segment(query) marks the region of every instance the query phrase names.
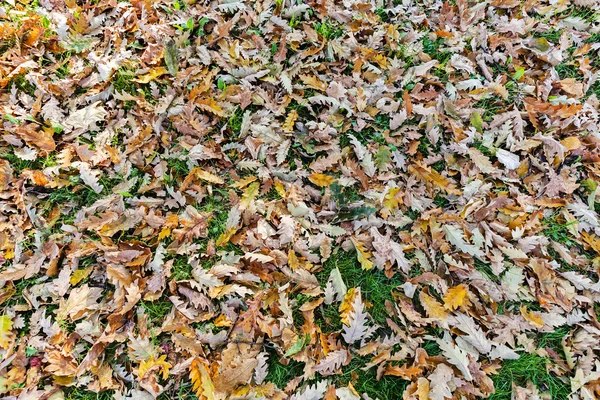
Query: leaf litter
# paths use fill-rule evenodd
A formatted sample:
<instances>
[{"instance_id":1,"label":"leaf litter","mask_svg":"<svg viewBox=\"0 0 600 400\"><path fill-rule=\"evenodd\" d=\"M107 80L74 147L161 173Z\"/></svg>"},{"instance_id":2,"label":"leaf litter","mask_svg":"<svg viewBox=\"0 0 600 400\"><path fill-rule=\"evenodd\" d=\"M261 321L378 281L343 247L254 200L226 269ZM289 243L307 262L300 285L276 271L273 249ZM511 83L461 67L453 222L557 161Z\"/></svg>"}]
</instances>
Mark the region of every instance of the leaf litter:
<instances>
[{"instance_id":1,"label":"leaf litter","mask_svg":"<svg viewBox=\"0 0 600 400\"><path fill-rule=\"evenodd\" d=\"M599 319L600 283L599 104L600 17L597 0L386 1L121 1L7 1L0 5L0 103L3 122L0 143L0 394L7 399L161 398L238 399L593 399L600 396Z\"/></svg>"}]
</instances>

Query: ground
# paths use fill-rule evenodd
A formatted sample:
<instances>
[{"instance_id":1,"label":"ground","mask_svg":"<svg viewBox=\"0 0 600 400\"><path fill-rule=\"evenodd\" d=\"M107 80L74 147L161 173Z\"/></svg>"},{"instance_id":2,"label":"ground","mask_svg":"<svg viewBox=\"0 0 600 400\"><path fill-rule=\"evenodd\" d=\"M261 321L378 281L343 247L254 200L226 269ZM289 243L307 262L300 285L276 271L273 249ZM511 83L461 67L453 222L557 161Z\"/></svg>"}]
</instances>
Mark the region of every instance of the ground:
<instances>
[{"instance_id":1,"label":"ground","mask_svg":"<svg viewBox=\"0 0 600 400\"><path fill-rule=\"evenodd\" d=\"M416 399L588 399L600 397L600 366L596 344L600 338L600 167L600 6L596 0L390 1L275 0L255 1L136 0L124 1L29 0L0 2L0 350L0 394L6 399Z\"/></svg>"}]
</instances>

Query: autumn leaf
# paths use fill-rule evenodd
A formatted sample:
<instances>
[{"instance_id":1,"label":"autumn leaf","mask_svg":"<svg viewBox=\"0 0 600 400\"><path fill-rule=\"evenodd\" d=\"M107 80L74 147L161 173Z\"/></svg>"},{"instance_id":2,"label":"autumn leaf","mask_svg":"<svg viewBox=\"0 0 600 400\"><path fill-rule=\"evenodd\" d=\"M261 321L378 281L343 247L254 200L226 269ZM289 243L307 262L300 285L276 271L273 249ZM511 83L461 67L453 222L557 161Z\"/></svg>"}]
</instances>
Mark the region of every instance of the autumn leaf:
<instances>
[{"instance_id":1,"label":"autumn leaf","mask_svg":"<svg viewBox=\"0 0 600 400\"><path fill-rule=\"evenodd\" d=\"M394 187L390 187L384 196L382 203L383 206L382 215L385 218L389 217L398 207L402 199L401 189Z\"/></svg>"},{"instance_id":2,"label":"autumn leaf","mask_svg":"<svg viewBox=\"0 0 600 400\"><path fill-rule=\"evenodd\" d=\"M224 180L221 178L213 174L199 168L197 168L192 171L195 175L198 178L207 182L217 184L223 184Z\"/></svg>"},{"instance_id":3,"label":"autumn leaf","mask_svg":"<svg viewBox=\"0 0 600 400\"><path fill-rule=\"evenodd\" d=\"M469 304L468 293L468 289L466 285L460 285L450 288L449 288L446 294L443 299L444 303L444 308L448 310L455 310L461 306Z\"/></svg>"},{"instance_id":4,"label":"autumn leaf","mask_svg":"<svg viewBox=\"0 0 600 400\"><path fill-rule=\"evenodd\" d=\"M450 303L454 300L450 298L448 299L449 303L446 303L446 297L444 300L444 305L440 304L436 299L430 296L426 293L423 290L419 295L420 300L427 314L431 318L435 318L444 321L447 319L448 315L446 309L452 309L453 305ZM461 305L458 303L457 307ZM448 306L445 305L448 304Z\"/></svg>"},{"instance_id":5,"label":"autumn leaf","mask_svg":"<svg viewBox=\"0 0 600 400\"><path fill-rule=\"evenodd\" d=\"M205 400L215 400L214 394L215 392L213 383L207 366L204 361L197 358L192 361L190 368L190 378L192 382L193 389L198 399Z\"/></svg>"},{"instance_id":6,"label":"autumn leaf","mask_svg":"<svg viewBox=\"0 0 600 400\"><path fill-rule=\"evenodd\" d=\"M361 298L360 292L357 293L352 303L352 310L348 316L348 324L344 326L342 336L347 344L352 344L358 340L365 338L368 328L366 324L368 315L364 310L364 304Z\"/></svg>"},{"instance_id":7,"label":"autumn leaf","mask_svg":"<svg viewBox=\"0 0 600 400\"><path fill-rule=\"evenodd\" d=\"M285 122L282 128L284 132L288 132L289 133L293 131L295 122L298 118L298 114L296 110L291 110L288 114L285 120Z\"/></svg>"},{"instance_id":8,"label":"autumn leaf","mask_svg":"<svg viewBox=\"0 0 600 400\"><path fill-rule=\"evenodd\" d=\"M357 252L357 258L363 270L369 270L373 268L373 263L368 259L373 255L365 249L364 245L357 240L353 238L352 241Z\"/></svg>"},{"instance_id":9,"label":"autumn leaf","mask_svg":"<svg viewBox=\"0 0 600 400\"><path fill-rule=\"evenodd\" d=\"M543 320L539 314L532 311L529 311L526 306L521 306L520 309L521 314L525 319L528 322L532 325L537 328L540 328L544 326L544 322Z\"/></svg>"},{"instance_id":10,"label":"autumn leaf","mask_svg":"<svg viewBox=\"0 0 600 400\"><path fill-rule=\"evenodd\" d=\"M408 380L412 380L416 377L423 373L423 368L415 366L410 367L404 366L388 366L384 371L384 375L388 375L401 377L403 379Z\"/></svg>"},{"instance_id":11,"label":"autumn leaf","mask_svg":"<svg viewBox=\"0 0 600 400\"><path fill-rule=\"evenodd\" d=\"M12 331L11 331L13 323L10 317L3 314L0 318L0 346L5 349L8 349L10 342L10 338L12 335Z\"/></svg>"},{"instance_id":12,"label":"autumn leaf","mask_svg":"<svg viewBox=\"0 0 600 400\"><path fill-rule=\"evenodd\" d=\"M199 108L203 110L214 114L221 117L225 115L224 111L217 101L211 98L196 98L195 101Z\"/></svg>"},{"instance_id":13,"label":"autumn leaf","mask_svg":"<svg viewBox=\"0 0 600 400\"><path fill-rule=\"evenodd\" d=\"M73 272L71 276L69 281L71 285L76 285L84 279L88 277L92 271L92 267L86 267L88 268L79 269Z\"/></svg>"},{"instance_id":14,"label":"autumn leaf","mask_svg":"<svg viewBox=\"0 0 600 400\"><path fill-rule=\"evenodd\" d=\"M302 336L299 336L295 343L288 349L284 355L286 357L290 357L296 354L302 350L306 344L310 339L310 335L306 335Z\"/></svg>"},{"instance_id":15,"label":"autumn leaf","mask_svg":"<svg viewBox=\"0 0 600 400\"><path fill-rule=\"evenodd\" d=\"M244 190L244 191L242 195L240 203L240 207L242 210L248 208L254 200L258 194L260 186L260 182L255 182L251 184Z\"/></svg>"},{"instance_id":16,"label":"autumn leaf","mask_svg":"<svg viewBox=\"0 0 600 400\"><path fill-rule=\"evenodd\" d=\"M453 194L460 195L460 190L457 190L455 184L452 183L451 180L443 176L436 171L424 166L417 163L410 167L411 172L413 173L421 179L448 193Z\"/></svg>"},{"instance_id":17,"label":"autumn leaf","mask_svg":"<svg viewBox=\"0 0 600 400\"><path fill-rule=\"evenodd\" d=\"M464 378L468 381L472 381L473 377L469 368L469 357L467 352L459 347L449 342L448 334L447 333L445 339L435 338L435 340L439 346L442 353L447 359L449 363L453 365L463 374Z\"/></svg>"},{"instance_id":18,"label":"autumn leaf","mask_svg":"<svg viewBox=\"0 0 600 400\"><path fill-rule=\"evenodd\" d=\"M163 67L157 67L152 69L149 73L142 75L135 79L133 80L136 82L145 84L150 82L154 80L162 75L166 74L168 71Z\"/></svg>"},{"instance_id":19,"label":"autumn leaf","mask_svg":"<svg viewBox=\"0 0 600 400\"><path fill-rule=\"evenodd\" d=\"M335 179L327 175L319 173L314 173L309 176L309 180L314 184L321 187L327 187L331 185L335 180Z\"/></svg>"},{"instance_id":20,"label":"autumn leaf","mask_svg":"<svg viewBox=\"0 0 600 400\"><path fill-rule=\"evenodd\" d=\"M172 1L48 1L11 1L0 9L1 64L0 216L0 351L2 358L0 397L56 400L77 395L147 400L196 394L199 399L356 400L371 398L430 400L513 397L517 400L551 397L596 398L600 384L600 354L593 349L597 341L600 251L599 59L597 0L541 1L340 2ZM559 348L548 344L552 330L564 336ZM526 363L528 380L518 369Z\"/></svg>"},{"instance_id":21,"label":"autumn leaf","mask_svg":"<svg viewBox=\"0 0 600 400\"><path fill-rule=\"evenodd\" d=\"M154 355L148 359L141 362L138 370L138 374L139 378L143 378L150 370L157 370L161 371L163 380L168 378L169 374L169 370L171 369L172 365L166 361L166 355L163 355L155 359Z\"/></svg>"},{"instance_id":22,"label":"autumn leaf","mask_svg":"<svg viewBox=\"0 0 600 400\"><path fill-rule=\"evenodd\" d=\"M242 189L247 186L251 183L257 180L257 176L249 176L234 183L230 185L230 186L237 189Z\"/></svg>"},{"instance_id":23,"label":"autumn leaf","mask_svg":"<svg viewBox=\"0 0 600 400\"><path fill-rule=\"evenodd\" d=\"M165 63L167 66L168 71L172 76L176 76L178 71L178 51L174 40L170 38L165 41L164 47L164 54L163 52Z\"/></svg>"},{"instance_id":24,"label":"autumn leaf","mask_svg":"<svg viewBox=\"0 0 600 400\"><path fill-rule=\"evenodd\" d=\"M355 298L359 293L359 290L354 288L350 288L344 296L343 300L340 305L339 308L341 322L344 324L349 325L349 319L350 313L353 309L353 302Z\"/></svg>"}]
</instances>

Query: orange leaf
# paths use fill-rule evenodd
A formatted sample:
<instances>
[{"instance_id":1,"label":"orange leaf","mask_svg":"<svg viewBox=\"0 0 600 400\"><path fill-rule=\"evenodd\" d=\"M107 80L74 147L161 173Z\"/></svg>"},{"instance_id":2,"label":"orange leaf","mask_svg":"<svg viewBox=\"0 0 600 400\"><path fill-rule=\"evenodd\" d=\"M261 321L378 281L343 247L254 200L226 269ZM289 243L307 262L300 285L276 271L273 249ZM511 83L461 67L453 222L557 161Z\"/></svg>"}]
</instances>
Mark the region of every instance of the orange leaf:
<instances>
[{"instance_id":1,"label":"orange leaf","mask_svg":"<svg viewBox=\"0 0 600 400\"><path fill-rule=\"evenodd\" d=\"M419 375L423 372L422 368L413 366L412 367L408 367L405 365L399 367L397 366L388 366L385 370L384 375L388 375L397 376L402 378L406 380L411 380L415 377Z\"/></svg>"},{"instance_id":2,"label":"orange leaf","mask_svg":"<svg viewBox=\"0 0 600 400\"><path fill-rule=\"evenodd\" d=\"M544 322L539 314L532 312L534 311L529 311L526 306L521 306L520 309L521 314L529 323L537 328L540 328L544 326Z\"/></svg>"}]
</instances>

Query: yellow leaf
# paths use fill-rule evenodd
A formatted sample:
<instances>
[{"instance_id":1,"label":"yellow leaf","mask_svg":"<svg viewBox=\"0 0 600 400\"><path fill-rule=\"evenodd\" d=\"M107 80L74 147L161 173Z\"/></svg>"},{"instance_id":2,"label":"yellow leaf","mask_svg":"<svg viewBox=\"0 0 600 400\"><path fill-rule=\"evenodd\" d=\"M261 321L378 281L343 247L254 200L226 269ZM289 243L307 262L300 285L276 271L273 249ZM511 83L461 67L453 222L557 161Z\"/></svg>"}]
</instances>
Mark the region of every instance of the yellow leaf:
<instances>
[{"instance_id":1,"label":"yellow leaf","mask_svg":"<svg viewBox=\"0 0 600 400\"><path fill-rule=\"evenodd\" d=\"M225 246L230 240L232 236L236 233L237 229L238 228L231 228L229 229L228 229L219 236L216 242L217 247L218 246Z\"/></svg>"},{"instance_id":2,"label":"yellow leaf","mask_svg":"<svg viewBox=\"0 0 600 400\"><path fill-rule=\"evenodd\" d=\"M286 198L287 197L287 193L284 186L279 180L275 180L274 185L275 188L277 192L282 198Z\"/></svg>"},{"instance_id":3,"label":"yellow leaf","mask_svg":"<svg viewBox=\"0 0 600 400\"><path fill-rule=\"evenodd\" d=\"M575 150L581 147L581 143L579 139L577 137L571 136L572 137L567 137L561 140L561 144L564 146L569 150Z\"/></svg>"},{"instance_id":4,"label":"yellow leaf","mask_svg":"<svg viewBox=\"0 0 600 400\"><path fill-rule=\"evenodd\" d=\"M159 241L166 237L170 236L171 233L173 228L177 227L179 223L178 215L176 214L171 214L166 217L166 221L165 222L162 226L161 232L159 234L158 239ZM179 190L185 190L183 189L179 188L181 189Z\"/></svg>"},{"instance_id":5,"label":"yellow leaf","mask_svg":"<svg viewBox=\"0 0 600 400\"><path fill-rule=\"evenodd\" d=\"M300 264L298 258L295 253L293 249L288 250L288 264L292 271L296 271L299 268Z\"/></svg>"},{"instance_id":6,"label":"yellow leaf","mask_svg":"<svg viewBox=\"0 0 600 400\"><path fill-rule=\"evenodd\" d=\"M355 297L358 293L355 288L350 288L347 292L339 308L340 316L342 323L349 326L350 324L349 320L349 316L353 309L352 306Z\"/></svg>"},{"instance_id":7,"label":"yellow leaf","mask_svg":"<svg viewBox=\"0 0 600 400\"><path fill-rule=\"evenodd\" d=\"M321 187L327 187L332 184L335 180L334 178L324 174L320 173L314 173L309 176L309 180L314 184Z\"/></svg>"},{"instance_id":8,"label":"yellow leaf","mask_svg":"<svg viewBox=\"0 0 600 400\"><path fill-rule=\"evenodd\" d=\"M5 259L9 260L14 258L14 249L12 248L10 248L6 250L4 256Z\"/></svg>"},{"instance_id":9,"label":"yellow leaf","mask_svg":"<svg viewBox=\"0 0 600 400\"><path fill-rule=\"evenodd\" d=\"M167 379L169 375L169 371L172 365L166 361L166 355L162 355L157 359L153 356L146 360L141 362L138 371L138 375L140 379L143 378L147 372L157 366L160 371L161 370L163 379Z\"/></svg>"},{"instance_id":10,"label":"yellow leaf","mask_svg":"<svg viewBox=\"0 0 600 400\"><path fill-rule=\"evenodd\" d=\"M443 190L448 193L453 194L460 195L461 193L452 182L451 180L445 177L436 171L427 166L422 165L418 163L409 166L409 171L414 174L421 179Z\"/></svg>"},{"instance_id":11,"label":"yellow leaf","mask_svg":"<svg viewBox=\"0 0 600 400\"><path fill-rule=\"evenodd\" d=\"M215 320L214 318L213 324L217 327L229 327L233 325L233 322L227 318L224 314L220 314Z\"/></svg>"},{"instance_id":12,"label":"yellow leaf","mask_svg":"<svg viewBox=\"0 0 600 400\"><path fill-rule=\"evenodd\" d=\"M596 253L600 254L600 238L593 234L590 234L582 230L581 234L583 241L590 245L590 246Z\"/></svg>"},{"instance_id":13,"label":"yellow leaf","mask_svg":"<svg viewBox=\"0 0 600 400\"><path fill-rule=\"evenodd\" d=\"M248 186L242 195L241 201L240 204L240 208L243 210L249 207L250 205L258 194L260 186L260 182L254 182Z\"/></svg>"},{"instance_id":14,"label":"yellow leaf","mask_svg":"<svg viewBox=\"0 0 600 400\"><path fill-rule=\"evenodd\" d=\"M12 335L12 331L11 331L13 323L9 316L4 315L0 317L0 346L5 349L9 348L10 340Z\"/></svg>"},{"instance_id":15,"label":"yellow leaf","mask_svg":"<svg viewBox=\"0 0 600 400\"><path fill-rule=\"evenodd\" d=\"M313 75L301 75L299 76L303 83L309 87L317 90L324 91L326 90L328 85Z\"/></svg>"},{"instance_id":16,"label":"yellow leaf","mask_svg":"<svg viewBox=\"0 0 600 400\"><path fill-rule=\"evenodd\" d=\"M170 236L171 232L171 229L167 228L163 228L160 233L159 232L158 239L159 241L166 237Z\"/></svg>"},{"instance_id":17,"label":"yellow leaf","mask_svg":"<svg viewBox=\"0 0 600 400\"><path fill-rule=\"evenodd\" d=\"M193 360L190 366L190 378L192 382L194 391L199 400L213 400L215 399L214 395L215 389L207 366L204 361L197 358Z\"/></svg>"},{"instance_id":18,"label":"yellow leaf","mask_svg":"<svg viewBox=\"0 0 600 400\"><path fill-rule=\"evenodd\" d=\"M216 184L223 184L224 180L218 176L203 170L199 168L195 168L195 173L197 177L198 178L205 181Z\"/></svg>"},{"instance_id":19,"label":"yellow leaf","mask_svg":"<svg viewBox=\"0 0 600 400\"><path fill-rule=\"evenodd\" d=\"M195 101L199 108L205 111L210 112L216 115L221 117L225 116L223 110L219 105L214 99L198 98Z\"/></svg>"},{"instance_id":20,"label":"yellow leaf","mask_svg":"<svg viewBox=\"0 0 600 400\"><path fill-rule=\"evenodd\" d=\"M196 179L200 179L212 183L218 184L222 184L225 182L220 177L208 172L203 170L200 168L193 168L184 180L181 185L179 189L182 192L186 190L192 183Z\"/></svg>"},{"instance_id":21,"label":"yellow leaf","mask_svg":"<svg viewBox=\"0 0 600 400\"><path fill-rule=\"evenodd\" d=\"M357 251L357 259L360 263L363 270L369 270L373 268L373 263L368 259L373 255L366 250L363 244L356 240L357 239L352 238L352 241Z\"/></svg>"},{"instance_id":22,"label":"yellow leaf","mask_svg":"<svg viewBox=\"0 0 600 400\"><path fill-rule=\"evenodd\" d=\"M284 132L285 132L289 133L293 131L295 122L298 118L298 114L296 110L293 110L289 112L284 124L282 128Z\"/></svg>"},{"instance_id":23,"label":"yellow leaf","mask_svg":"<svg viewBox=\"0 0 600 400\"><path fill-rule=\"evenodd\" d=\"M152 69L149 73L138 77L139 78L133 79L134 82L141 83L148 83L153 80L154 80L158 77L167 73L168 71L163 67L159 67Z\"/></svg>"},{"instance_id":24,"label":"yellow leaf","mask_svg":"<svg viewBox=\"0 0 600 400\"><path fill-rule=\"evenodd\" d=\"M392 211L398 208L400 201L402 197L400 194L400 188L393 187L388 190L383 199L382 204L385 208L381 211L382 217L386 218L390 215Z\"/></svg>"},{"instance_id":25,"label":"yellow leaf","mask_svg":"<svg viewBox=\"0 0 600 400\"><path fill-rule=\"evenodd\" d=\"M523 317L532 325L538 328L540 328L544 326L544 322L539 314L532 312L534 311L529 311L526 306L520 306L520 311Z\"/></svg>"},{"instance_id":26,"label":"yellow leaf","mask_svg":"<svg viewBox=\"0 0 600 400\"><path fill-rule=\"evenodd\" d=\"M430 399L429 395L430 391L430 384L429 380L423 377L419 377L417 382L418 388L416 394L419 400L428 400Z\"/></svg>"},{"instance_id":27,"label":"yellow leaf","mask_svg":"<svg viewBox=\"0 0 600 400\"><path fill-rule=\"evenodd\" d=\"M430 318L434 318L442 320L447 320L448 315L444 307L434 298L426 293L422 291L419 296L421 303L427 314Z\"/></svg>"},{"instance_id":28,"label":"yellow leaf","mask_svg":"<svg viewBox=\"0 0 600 400\"><path fill-rule=\"evenodd\" d=\"M241 180L230 185L232 187L237 189L241 189L245 187L251 183L257 180L257 177L255 176L250 176Z\"/></svg>"},{"instance_id":29,"label":"yellow leaf","mask_svg":"<svg viewBox=\"0 0 600 400\"><path fill-rule=\"evenodd\" d=\"M70 278L70 284L72 285L76 285L81 281L89 276L92 271L92 267L91 266L83 269L79 269L73 272L72 276Z\"/></svg>"},{"instance_id":30,"label":"yellow leaf","mask_svg":"<svg viewBox=\"0 0 600 400\"><path fill-rule=\"evenodd\" d=\"M443 299L444 301L444 308L451 310L455 310L464 304L469 304L468 295L468 289L466 285L460 285L449 289Z\"/></svg>"}]
</instances>

